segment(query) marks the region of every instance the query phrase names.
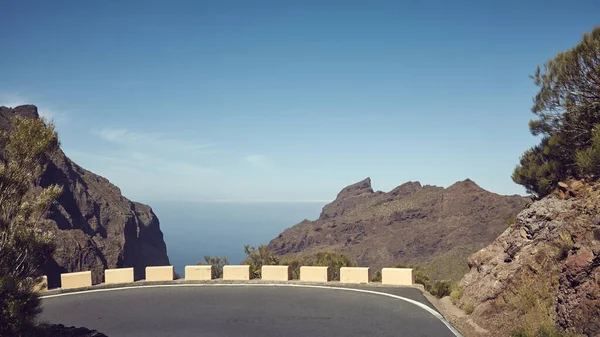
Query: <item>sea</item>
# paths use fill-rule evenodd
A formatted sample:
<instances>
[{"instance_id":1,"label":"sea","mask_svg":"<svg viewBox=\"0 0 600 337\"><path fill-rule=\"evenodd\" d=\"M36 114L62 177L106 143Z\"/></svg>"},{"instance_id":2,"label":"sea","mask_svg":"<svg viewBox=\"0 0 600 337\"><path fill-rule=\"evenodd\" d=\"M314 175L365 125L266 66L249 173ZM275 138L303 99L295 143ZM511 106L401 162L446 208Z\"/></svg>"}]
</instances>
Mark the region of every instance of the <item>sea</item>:
<instances>
[{"instance_id":1,"label":"sea","mask_svg":"<svg viewBox=\"0 0 600 337\"><path fill-rule=\"evenodd\" d=\"M168 256L177 273L184 276L184 267L204 260L204 256L226 256L231 264L237 264L245 259L244 245L257 246L263 244L268 244L270 240L278 236L283 230L296 224L305 219L314 220L318 218L324 203L254 203L183 202L154 201L149 203L158 217L167 247Z\"/></svg>"}]
</instances>

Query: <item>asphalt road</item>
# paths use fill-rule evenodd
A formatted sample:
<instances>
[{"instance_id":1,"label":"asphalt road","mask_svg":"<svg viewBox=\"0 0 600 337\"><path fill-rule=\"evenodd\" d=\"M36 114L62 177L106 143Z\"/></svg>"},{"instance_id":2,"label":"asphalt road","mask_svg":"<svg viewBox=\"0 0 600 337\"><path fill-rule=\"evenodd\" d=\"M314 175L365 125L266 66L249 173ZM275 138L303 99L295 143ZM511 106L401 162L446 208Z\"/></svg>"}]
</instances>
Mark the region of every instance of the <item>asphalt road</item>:
<instances>
[{"instance_id":1,"label":"asphalt road","mask_svg":"<svg viewBox=\"0 0 600 337\"><path fill-rule=\"evenodd\" d=\"M42 299L44 309L39 321L96 329L110 337L129 336L284 336L288 337L303 336L313 337L327 336L455 336L445 324L431 313L416 305L399 299L373 294L330 289L291 287L252 287L246 286L212 287L167 287L124 289L98 292L78 293ZM395 288L387 292L406 297L428 304L418 290L407 288ZM369 290L386 292L387 289L370 288Z\"/></svg>"}]
</instances>

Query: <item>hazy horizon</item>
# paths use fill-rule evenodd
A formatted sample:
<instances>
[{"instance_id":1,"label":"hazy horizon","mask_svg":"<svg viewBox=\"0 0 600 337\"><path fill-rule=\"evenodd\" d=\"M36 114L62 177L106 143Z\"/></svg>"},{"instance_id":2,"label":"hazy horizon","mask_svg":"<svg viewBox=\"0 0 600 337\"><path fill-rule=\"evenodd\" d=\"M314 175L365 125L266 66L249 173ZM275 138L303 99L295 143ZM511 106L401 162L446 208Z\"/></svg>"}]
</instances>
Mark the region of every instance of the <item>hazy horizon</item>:
<instances>
[{"instance_id":1,"label":"hazy horizon","mask_svg":"<svg viewBox=\"0 0 600 337\"><path fill-rule=\"evenodd\" d=\"M232 264L241 263L244 258L244 245L256 246L267 243L285 229L300 222L306 218L313 220L318 218L323 205L316 203L269 203L235 204L197 203L168 202L162 201L151 205L160 222L170 262L175 268L177 272L183 275L184 265L192 265L203 260L203 256L226 256Z\"/></svg>"}]
</instances>

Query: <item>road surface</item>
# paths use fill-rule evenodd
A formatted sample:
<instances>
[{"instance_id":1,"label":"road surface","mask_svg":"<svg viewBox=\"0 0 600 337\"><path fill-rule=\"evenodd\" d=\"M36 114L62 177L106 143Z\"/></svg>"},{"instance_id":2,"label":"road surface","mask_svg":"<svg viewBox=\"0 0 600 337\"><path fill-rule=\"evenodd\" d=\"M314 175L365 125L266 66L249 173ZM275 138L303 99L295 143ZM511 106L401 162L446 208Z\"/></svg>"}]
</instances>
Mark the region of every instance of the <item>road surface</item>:
<instances>
[{"instance_id":1,"label":"road surface","mask_svg":"<svg viewBox=\"0 0 600 337\"><path fill-rule=\"evenodd\" d=\"M247 286L229 286L225 287L211 286L198 287L188 286L169 287L139 287L127 289L66 294L42 299L43 310L40 321L95 329L111 337L128 336L284 336L288 337L303 336L315 337L322 336L456 336L443 321L430 312L412 303L399 299L376 294L334 289L297 287ZM430 306L419 290L411 288L357 288L372 291L385 292L413 299Z\"/></svg>"}]
</instances>

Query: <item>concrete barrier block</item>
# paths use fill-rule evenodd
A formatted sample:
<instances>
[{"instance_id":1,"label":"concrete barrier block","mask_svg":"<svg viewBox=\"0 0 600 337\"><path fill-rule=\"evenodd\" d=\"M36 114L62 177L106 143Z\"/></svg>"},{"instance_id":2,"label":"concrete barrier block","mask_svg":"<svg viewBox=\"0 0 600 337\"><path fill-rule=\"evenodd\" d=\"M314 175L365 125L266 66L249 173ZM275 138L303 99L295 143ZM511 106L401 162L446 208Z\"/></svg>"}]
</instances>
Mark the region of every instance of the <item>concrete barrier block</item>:
<instances>
[{"instance_id":1,"label":"concrete barrier block","mask_svg":"<svg viewBox=\"0 0 600 337\"><path fill-rule=\"evenodd\" d=\"M185 267L185 280L212 280L214 277L214 267L211 265L190 265Z\"/></svg>"},{"instance_id":2,"label":"concrete barrier block","mask_svg":"<svg viewBox=\"0 0 600 337\"><path fill-rule=\"evenodd\" d=\"M370 269L367 267L340 267L340 283L370 283Z\"/></svg>"},{"instance_id":3,"label":"concrete barrier block","mask_svg":"<svg viewBox=\"0 0 600 337\"><path fill-rule=\"evenodd\" d=\"M61 288L64 289L80 288L84 287L88 287L92 285L92 278L91 271L84 271L82 272L65 273L61 274Z\"/></svg>"},{"instance_id":4,"label":"concrete barrier block","mask_svg":"<svg viewBox=\"0 0 600 337\"><path fill-rule=\"evenodd\" d=\"M251 277L250 265L225 265L223 268L223 280L249 280Z\"/></svg>"},{"instance_id":5,"label":"concrete barrier block","mask_svg":"<svg viewBox=\"0 0 600 337\"><path fill-rule=\"evenodd\" d=\"M115 269L105 269L105 283L108 284L126 283L130 283L134 282L134 268L119 268Z\"/></svg>"},{"instance_id":6,"label":"concrete barrier block","mask_svg":"<svg viewBox=\"0 0 600 337\"><path fill-rule=\"evenodd\" d=\"M328 274L329 267L313 266L300 266L300 280L308 282L329 282L329 272Z\"/></svg>"},{"instance_id":7,"label":"concrete barrier block","mask_svg":"<svg viewBox=\"0 0 600 337\"><path fill-rule=\"evenodd\" d=\"M174 279L174 266L150 266L146 268L146 281L170 281Z\"/></svg>"},{"instance_id":8,"label":"concrete barrier block","mask_svg":"<svg viewBox=\"0 0 600 337\"><path fill-rule=\"evenodd\" d=\"M414 276L413 269L409 268L382 268L382 284L397 285L414 285Z\"/></svg>"},{"instance_id":9,"label":"concrete barrier block","mask_svg":"<svg viewBox=\"0 0 600 337\"><path fill-rule=\"evenodd\" d=\"M48 283L47 276L43 275L45 276L42 276L40 281L34 288L34 292L41 292L47 290L48 290Z\"/></svg>"},{"instance_id":10,"label":"concrete barrier block","mask_svg":"<svg viewBox=\"0 0 600 337\"><path fill-rule=\"evenodd\" d=\"M280 281L287 281L291 279L291 271L289 266L269 265L263 265L261 271L261 280Z\"/></svg>"}]
</instances>

